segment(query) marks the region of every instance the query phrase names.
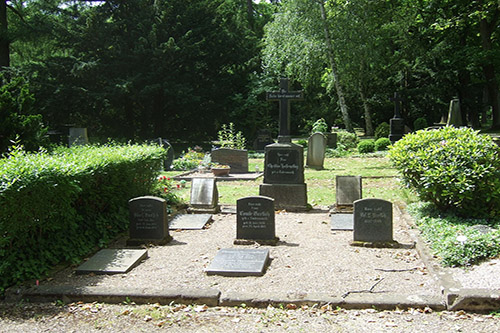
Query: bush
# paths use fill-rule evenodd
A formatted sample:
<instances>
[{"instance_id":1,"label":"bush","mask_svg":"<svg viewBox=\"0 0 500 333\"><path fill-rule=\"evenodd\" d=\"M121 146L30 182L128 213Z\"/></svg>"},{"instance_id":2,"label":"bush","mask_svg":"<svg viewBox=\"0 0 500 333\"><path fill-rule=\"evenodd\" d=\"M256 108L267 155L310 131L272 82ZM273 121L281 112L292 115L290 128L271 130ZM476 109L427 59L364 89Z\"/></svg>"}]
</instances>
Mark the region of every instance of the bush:
<instances>
[{"instance_id":1,"label":"bush","mask_svg":"<svg viewBox=\"0 0 500 333\"><path fill-rule=\"evenodd\" d=\"M390 125L386 122L382 122L384 123L379 124L376 129L374 135L375 133L375 138L376 140L380 138L388 138L390 134Z\"/></svg>"},{"instance_id":2,"label":"bush","mask_svg":"<svg viewBox=\"0 0 500 333\"><path fill-rule=\"evenodd\" d=\"M387 150L390 145L391 145L391 141L387 138L383 137L385 138L380 138L375 141L375 150L378 151L382 151Z\"/></svg>"},{"instance_id":3,"label":"bush","mask_svg":"<svg viewBox=\"0 0 500 333\"><path fill-rule=\"evenodd\" d=\"M413 127L414 131L415 131L427 128L428 126L427 120L425 118L421 117L416 119L415 120L413 123Z\"/></svg>"},{"instance_id":4,"label":"bush","mask_svg":"<svg viewBox=\"0 0 500 333\"><path fill-rule=\"evenodd\" d=\"M328 132L328 126L326 122L323 118L320 118L312 125L312 129L310 134L313 134L317 132L325 133Z\"/></svg>"},{"instance_id":5,"label":"bush","mask_svg":"<svg viewBox=\"0 0 500 333\"><path fill-rule=\"evenodd\" d=\"M205 158L205 154L199 146L194 148L188 148L188 152L183 152L180 158L174 160L172 168L178 171L187 170L191 170L199 167L203 162Z\"/></svg>"},{"instance_id":6,"label":"bush","mask_svg":"<svg viewBox=\"0 0 500 333\"><path fill-rule=\"evenodd\" d=\"M149 194L157 180L157 175L161 169L165 150L158 146L134 145L117 146L60 148L49 154L40 152L35 154L26 153L20 149L13 149L8 156L0 161L0 262L0 292L6 287L28 279L41 279L52 266L63 261L75 263L83 256L87 255L98 246L103 246L118 234L128 228L128 200L134 197Z\"/></svg>"},{"instance_id":7,"label":"bush","mask_svg":"<svg viewBox=\"0 0 500 333\"><path fill-rule=\"evenodd\" d=\"M499 148L489 136L480 134L468 128L460 128L447 127L437 130L422 130L407 135L393 145L389 152L389 156L392 162L402 175L402 179L405 184L415 190L421 200L432 202L440 211L453 211L462 216L480 217L491 216L498 216L500 205L500 169Z\"/></svg>"},{"instance_id":8,"label":"bush","mask_svg":"<svg viewBox=\"0 0 500 333\"><path fill-rule=\"evenodd\" d=\"M368 140L363 140L359 142L357 146L358 152L364 154L374 152L375 148L375 143L373 139L366 139Z\"/></svg>"},{"instance_id":9,"label":"bush","mask_svg":"<svg viewBox=\"0 0 500 333\"><path fill-rule=\"evenodd\" d=\"M243 135L241 131L236 132L233 123L229 123L229 125L223 124L221 129L218 133L218 141L220 145L220 148L241 149L241 150L245 149L246 144L246 140Z\"/></svg>"},{"instance_id":10,"label":"bush","mask_svg":"<svg viewBox=\"0 0 500 333\"><path fill-rule=\"evenodd\" d=\"M357 147L359 140L355 133L348 132L347 130L337 129L335 129L335 133L337 133L337 145L340 147L338 148L342 147L346 150L352 149Z\"/></svg>"}]
</instances>

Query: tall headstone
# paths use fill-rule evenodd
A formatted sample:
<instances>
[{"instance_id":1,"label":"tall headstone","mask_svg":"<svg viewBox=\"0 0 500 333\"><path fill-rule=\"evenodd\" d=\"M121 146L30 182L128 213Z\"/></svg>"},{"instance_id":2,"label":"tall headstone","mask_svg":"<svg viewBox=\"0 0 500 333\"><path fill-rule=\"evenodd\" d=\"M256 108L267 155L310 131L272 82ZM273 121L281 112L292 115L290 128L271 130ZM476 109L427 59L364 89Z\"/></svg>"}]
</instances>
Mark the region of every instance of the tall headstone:
<instances>
[{"instance_id":1,"label":"tall headstone","mask_svg":"<svg viewBox=\"0 0 500 333\"><path fill-rule=\"evenodd\" d=\"M291 143L290 130L290 100L298 100L303 98L301 91L289 91L289 86L288 79L282 78L280 84L280 92L267 92L267 99L271 101L280 101L280 131L277 143L265 146L264 181L260 186L259 195L266 196L275 199L275 209L302 210L307 210L307 187L304 181L304 159L302 146Z\"/></svg>"},{"instance_id":2,"label":"tall headstone","mask_svg":"<svg viewBox=\"0 0 500 333\"><path fill-rule=\"evenodd\" d=\"M129 200L130 219L129 230L129 239L127 242L128 245L137 245L146 243L165 244L171 240L169 233L167 218L167 207L166 200L157 197L149 196L144 196Z\"/></svg>"},{"instance_id":3,"label":"tall headstone","mask_svg":"<svg viewBox=\"0 0 500 333\"><path fill-rule=\"evenodd\" d=\"M195 213L216 213L219 211L218 198L218 191L215 178L193 178L191 185L191 191L190 204L189 211Z\"/></svg>"},{"instance_id":4,"label":"tall headstone","mask_svg":"<svg viewBox=\"0 0 500 333\"><path fill-rule=\"evenodd\" d=\"M257 138L254 140L253 147L255 151L264 151L265 147L266 146L275 142L273 140L271 135L271 131L267 129L262 129L257 131Z\"/></svg>"},{"instance_id":5,"label":"tall headstone","mask_svg":"<svg viewBox=\"0 0 500 333\"><path fill-rule=\"evenodd\" d=\"M459 127L463 125L463 123L461 111L460 102L458 98L455 98L450 101L448 116L447 122L447 126L452 126Z\"/></svg>"},{"instance_id":6,"label":"tall headstone","mask_svg":"<svg viewBox=\"0 0 500 333\"><path fill-rule=\"evenodd\" d=\"M354 227L353 238L354 242L388 243L393 241L393 224L392 203L386 200L370 198L354 201Z\"/></svg>"},{"instance_id":7,"label":"tall headstone","mask_svg":"<svg viewBox=\"0 0 500 333\"><path fill-rule=\"evenodd\" d=\"M336 206L353 206L354 201L358 200L362 198L362 176L336 176Z\"/></svg>"},{"instance_id":8,"label":"tall headstone","mask_svg":"<svg viewBox=\"0 0 500 333\"><path fill-rule=\"evenodd\" d=\"M311 168L319 169L323 169L323 165L325 156L326 148L326 140L325 136L321 133L318 132L313 134L309 137L308 143L307 160L306 165Z\"/></svg>"},{"instance_id":9,"label":"tall headstone","mask_svg":"<svg viewBox=\"0 0 500 333\"><path fill-rule=\"evenodd\" d=\"M393 96L390 100L394 102L395 108L395 112L394 116L390 121L390 133L389 138L392 143L396 142L403 137L405 133L405 129L404 120L401 115L400 104L402 100L398 93L396 91Z\"/></svg>"},{"instance_id":10,"label":"tall headstone","mask_svg":"<svg viewBox=\"0 0 500 333\"><path fill-rule=\"evenodd\" d=\"M276 242L275 229L274 199L261 196L254 196L252 197L246 197L237 200L237 230L235 243L238 244L240 240L248 240L260 242Z\"/></svg>"},{"instance_id":11,"label":"tall headstone","mask_svg":"<svg viewBox=\"0 0 500 333\"><path fill-rule=\"evenodd\" d=\"M69 147L73 146L84 145L89 143L89 141L87 133L87 128L80 128L71 127L69 130L68 143Z\"/></svg>"}]
</instances>

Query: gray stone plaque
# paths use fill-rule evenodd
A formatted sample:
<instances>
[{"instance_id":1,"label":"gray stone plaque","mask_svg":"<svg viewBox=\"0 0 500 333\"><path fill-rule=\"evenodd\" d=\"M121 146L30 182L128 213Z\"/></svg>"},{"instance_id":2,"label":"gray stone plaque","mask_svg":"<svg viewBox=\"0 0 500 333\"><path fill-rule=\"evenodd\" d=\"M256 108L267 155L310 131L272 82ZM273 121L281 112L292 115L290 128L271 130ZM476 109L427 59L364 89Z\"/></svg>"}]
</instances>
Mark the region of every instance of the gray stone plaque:
<instances>
[{"instance_id":1,"label":"gray stone plaque","mask_svg":"<svg viewBox=\"0 0 500 333\"><path fill-rule=\"evenodd\" d=\"M344 205L349 206L353 205L354 201L358 200L362 198L362 176L336 176L336 202L337 206L342 206Z\"/></svg>"},{"instance_id":2,"label":"gray stone plaque","mask_svg":"<svg viewBox=\"0 0 500 333\"><path fill-rule=\"evenodd\" d=\"M275 224L274 203L274 199L263 196L254 196L252 197L247 197L237 200L237 239L262 240L275 240Z\"/></svg>"},{"instance_id":3,"label":"gray stone plaque","mask_svg":"<svg viewBox=\"0 0 500 333\"><path fill-rule=\"evenodd\" d=\"M194 207L212 208L218 205L218 193L216 184L216 180L213 178L192 178L190 204Z\"/></svg>"},{"instance_id":4,"label":"gray stone plaque","mask_svg":"<svg viewBox=\"0 0 500 333\"><path fill-rule=\"evenodd\" d=\"M191 230L196 230L203 229L206 224L212 219L212 214L178 214L170 221L169 225L169 229L172 230L182 229Z\"/></svg>"},{"instance_id":5,"label":"gray stone plaque","mask_svg":"<svg viewBox=\"0 0 500 333\"><path fill-rule=\"evenodd\" d=\"M227 248L219 250L219 251L210 265L206 270L207 275L241 276L261 276L263 275L269 259L269 249L237 249Z\"/></svg>"},{"instance_id":6,"label":"gray stone plaque","mask_svg":"<svg viewBox=\"0 0 500 333\"><path fill-rule=\"evenodd\" d=\"M89 273L102 274L111 274L126 273L139 264L140 262L148 257L147 250L141 249L102 249L92 257L75 270L76 274L85 274Z\"/></svg>"},{"instance_id":7,"label":"gray stone plaque","mask_svg":"<svg viewBox=\"0 0 500 333\"><path fill-rule=\"evenodd\" d=\"M392 202L380 199L368 198L355 201L354 204L354 241L369 242L393 242L393 225Z\"/></svg>"},{"instance_id":8,"label":"gray stone plaque","mask_svg":"<svg viewBox=\"0 0 500 333\"><path fill-rule=\"evenodd\" d=\"M353 214L336 213L331 215L331 230L348 230L352 231L354 227L354 225Z\"/></svg>"}]
</instances>

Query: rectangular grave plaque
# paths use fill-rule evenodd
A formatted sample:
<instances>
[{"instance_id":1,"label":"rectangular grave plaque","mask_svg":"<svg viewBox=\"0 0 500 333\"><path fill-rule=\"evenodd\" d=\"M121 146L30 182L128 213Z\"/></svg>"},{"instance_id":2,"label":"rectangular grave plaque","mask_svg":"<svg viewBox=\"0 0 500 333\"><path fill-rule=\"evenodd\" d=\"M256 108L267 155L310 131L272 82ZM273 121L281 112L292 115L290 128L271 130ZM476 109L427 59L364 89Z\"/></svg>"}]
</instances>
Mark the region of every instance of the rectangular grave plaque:
<instances>
[{"instance_id":1,"label":"rectangular grave plaque","mask_svg":"<svg viewBox=\"0 0 500 333\"><path fill-rule=\"evenodd\" d=\"M189 230L196 230L203 229L206 224L212 219L212 214L178 214L170 221L169 225L169 229L172 230L182 229Z\"/></svg>"},{"instance_id":2,"label":"rectangular grave plaque","mask_svg":"<svg viewBox=\"0 0 500 333\"><path fill-rule=\"evenodd\" d=\"M148 240L161 242L170 240L168 229L166 206L166 201L161 198L150 196L145 196L132 199L129 201L130 217L130 225L129 229L130 241L130 245L136 241L133 240Z\"/></svg>"},{"instance_id":3,"label":"rectangular grave plaque","mask_svg":"<svg viewBox=\"0 0 500 333\"><path fill-rule=\"evenodd\" d=\"M111 274L126 273L139 264L140 262L148 257L147 250L142 249L138 250L132 249L104 249L101 250L75 270L75 274L85 274L89 273L102 274Z\"/></svg>"},{"instance_id":4,"label":"rectangular grave plaque","mask_svg":"<svg viewBox=\"0 0 500 333\"><path fill-rule=\"evenodd\" d=\"M237 239L262 240L275 240L275 226L274 203L274 199L262 196L255 196L253 197L248 197L237 200Z\"/></svg>"},{"instance_id":5,"label":"rectangular grave plaque","mask_svg":"<svg viewBox=\"0 0 500 333\"><path fill-rule=\"evenodd\" d=\"M369 242L393 242L393 226L392 203L381 199L368 198L355 201L354 204L354 241Z\"/></svg>"},{"instance_id":6,"label":"rectangular grave plaque","mask_svg":"<svg viewBox=\"0 0 500 333\"><path fill-rule=\"evenodd\" d=\"M300 184L304 183L303 147L293 144L274 144L266 146L264 172L264 183L271 184Z\"/></svg>"},{"instance_id":7,"label":"rectangular grave plaque","mask_svg":"<svg viewBox=\"0 0 500 333\"><path fill-rule=\"evenodd\" d=\"M354 201L358 200L362 198L362 176L336 176L336 202L337 206L353 206Z\"/></svg>"},{"instance_id":8,"label":"rectangular grave plaque","mask_svg":"<svg viewBox=\"0 0 500 333\"><path fill-rule=\"evenodd\" d=\"M237 249L227 248L219 250L219 251L210 265L206 270L207 275L241 276L262 276L263 274L269 259L269 249Z\"/></svg>"},{"instance_id":9,"label":"rectangular grave plaque","mask_svg":"<svg viewBox=\"0 0 500 333\"><path fill-rule=\"evenodd\" d=\"M201 207L212 208L218 205L218 193L216 184L216 180L213 178L193 178L191 186L191 193L190 204L194 207Z\"/></svg>"},{"instance_id":10,"label":"rectangular grave plaque","mask_svg":"<svg viewBox=\"0 0 500 333\"><path fill-rule=\"evenodd\" d=\"M353 214L336 213L331 215L331 230L347 230L352 231L354 222L353 219Z\"/></svg>"}]
</instances>

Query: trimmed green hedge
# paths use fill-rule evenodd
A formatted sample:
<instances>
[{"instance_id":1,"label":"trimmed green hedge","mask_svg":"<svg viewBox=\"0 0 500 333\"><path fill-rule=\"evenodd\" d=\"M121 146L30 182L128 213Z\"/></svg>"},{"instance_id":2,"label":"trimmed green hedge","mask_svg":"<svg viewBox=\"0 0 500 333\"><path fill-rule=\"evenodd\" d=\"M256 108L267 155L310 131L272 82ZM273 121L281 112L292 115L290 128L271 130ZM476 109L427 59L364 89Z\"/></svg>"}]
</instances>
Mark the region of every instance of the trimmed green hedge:
<instances>
[{"instance_id":1,"label":"trimmed green hedge","mask_svg":"<svg viewBox=\"0 0 500 333\"><path fill-rule=\"evenodd\" d=\"M166 151L159 146L137 145L111 146L62 148L50 154L44 153L30 154L18 149L11 152L9 156L0 160L0 291L9 286L30 279L38 279L44 276L55 264L66 261L75 263L90 252L97 246L103 246L114 237L128 228L128 200L134 197L149 194L154 186Z\"/></svg>"}]
</instances>

